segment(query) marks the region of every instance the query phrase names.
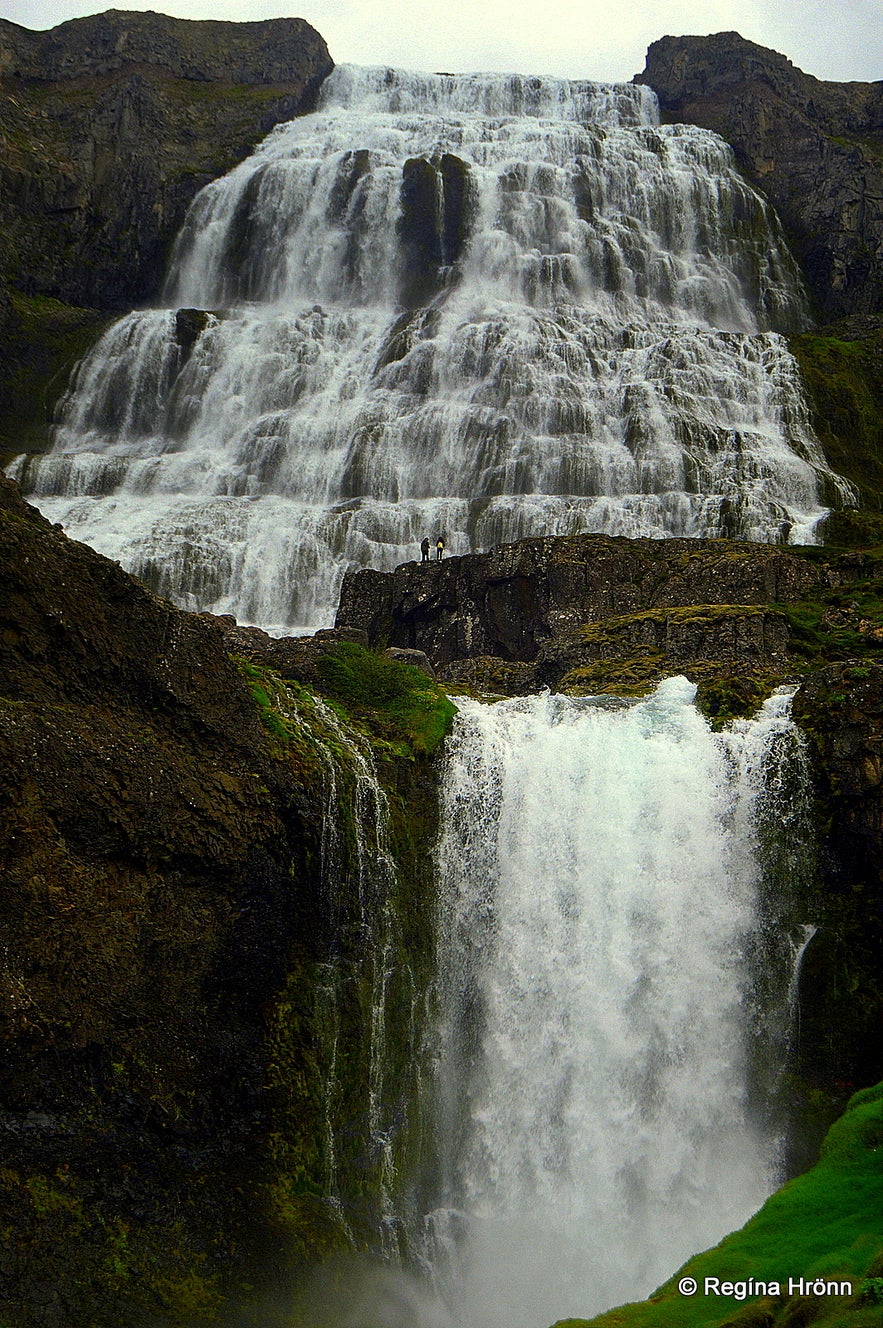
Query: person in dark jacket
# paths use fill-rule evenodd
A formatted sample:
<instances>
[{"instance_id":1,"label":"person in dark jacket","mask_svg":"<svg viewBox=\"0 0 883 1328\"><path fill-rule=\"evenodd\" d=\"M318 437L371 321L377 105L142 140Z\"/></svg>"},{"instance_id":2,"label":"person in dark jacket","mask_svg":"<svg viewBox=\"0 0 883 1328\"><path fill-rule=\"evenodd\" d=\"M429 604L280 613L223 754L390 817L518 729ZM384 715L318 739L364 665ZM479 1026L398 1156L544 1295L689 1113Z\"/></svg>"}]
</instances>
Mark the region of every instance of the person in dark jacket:
<instances>
[{"instance_id":1,"label":"person in dark jacket","mask_svg":"<svg viewBox=\"0 0 883 1328\"><path fill-rule=\"evenodd\" d=\"M425 536L421 542L420 546L422 557L421 561L424 562L429 561L430 542L428 537Z\"/></svg>"}]
</instances>

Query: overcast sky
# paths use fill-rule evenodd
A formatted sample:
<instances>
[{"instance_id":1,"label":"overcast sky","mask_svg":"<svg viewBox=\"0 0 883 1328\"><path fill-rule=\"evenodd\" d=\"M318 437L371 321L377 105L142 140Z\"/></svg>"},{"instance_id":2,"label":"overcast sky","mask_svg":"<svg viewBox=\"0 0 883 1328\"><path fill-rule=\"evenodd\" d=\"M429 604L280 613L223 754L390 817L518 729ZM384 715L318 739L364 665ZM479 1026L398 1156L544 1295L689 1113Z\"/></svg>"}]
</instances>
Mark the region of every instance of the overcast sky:
<instances>
[{"instance_id":1,"label":"overcast sky","mask_svg":"<svg viewBox=\"0 0 883 1328\"><path fill-rule=\"evenodd\" d=\"M509 0L307 0L290 0L290 6L271 0L111 0L115 9L154 10L182 17L244 20L288 15L306 18L325 38L336 63L387 64L413 69L450 71L497 70L623 81L643 69L646 46L663 35L702 34L731 30L784 54L796 65L819 78L837 80L875 80L883 78L883 0L701 0ZM42 28L112 7L87 0L0 0L0 15L26 27Z\"/></svg>"}]
</instances>

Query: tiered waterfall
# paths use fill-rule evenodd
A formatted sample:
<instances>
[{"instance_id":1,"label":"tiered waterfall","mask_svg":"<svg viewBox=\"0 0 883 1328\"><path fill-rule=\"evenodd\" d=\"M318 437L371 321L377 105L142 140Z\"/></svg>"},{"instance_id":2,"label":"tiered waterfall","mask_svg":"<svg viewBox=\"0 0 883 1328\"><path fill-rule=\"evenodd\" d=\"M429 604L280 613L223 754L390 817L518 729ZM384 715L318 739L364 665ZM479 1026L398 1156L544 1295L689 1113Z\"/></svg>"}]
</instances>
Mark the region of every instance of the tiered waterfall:
<instances>
[{"instance_id":1,"label":"tiered waterfall","mask_svg":"<svg viewBox=\"0 0 883 1328\"><path fill-rule=\"evenodd\" d=\"M503 76L425 76L341 66L327 79L318 112L277 128L248 160L197 195L177 241L161 308L134 312L113 326L78 370L49 456L14 462L13 471L46 514L187 607L212 609L279 631L330 621L345 566L389 568L414 555L424 533L458 553L529 535L590 531L637 536L719 536L810 541L827 504L848 493L823 462L782 332L801 325L806 313L799 278L769 207L740 178L727 145L706 130L659 124L655 96L646 88Z\"/></svg>"}]
</instances>

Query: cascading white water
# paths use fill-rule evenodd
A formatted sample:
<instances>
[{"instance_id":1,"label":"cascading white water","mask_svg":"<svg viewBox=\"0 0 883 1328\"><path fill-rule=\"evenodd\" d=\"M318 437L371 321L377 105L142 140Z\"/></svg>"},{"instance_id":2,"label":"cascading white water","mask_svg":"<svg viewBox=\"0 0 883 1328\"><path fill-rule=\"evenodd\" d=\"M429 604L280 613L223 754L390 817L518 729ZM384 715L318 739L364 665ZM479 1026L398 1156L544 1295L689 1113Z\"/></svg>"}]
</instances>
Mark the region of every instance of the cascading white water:
<instances>
[{"instance_id":1,"label":"cascading white water","mask_svg":"<svg viewBox=\"0 0 883 1328\"><path fill-rule=\"evenodd\" d=\"M776 1142L762 1113L752 1113L752 1035L762 1031L750 989L751 957L765 919L757 824L777 765L795 743L785 698L774 697L759 717L715 736L691 703L696 688L675 677L637 705L543 696L485 705L463 700L447 760L439 866L442 901L439 1133L443 1151L442 1204L430 1219L434 1265L457 1322L472 1328L535 1328L647 1295L685 1260L745 1221L775 1185ZM780 1020L788 1016L787 972L775 999Z\"/></svg>"},{"instance_id":2,"label":"cascading white water","mask_svg":"<svg viewBox=\"0 0 883 1328\"><path fill-rule=\"evenodd\" d=\"M343 67L328 78L318 113L277 128L249 160L198 194L178 240L165 292L168 309L133 313L112 327L80 369L49 456L16 461L12 470L46 513L186 606L226 611L275 630L330 620L345 566L391 567L414 554L422 535L444 533L449 553L459 553L527 535L594 531L635 536L693 535L810 541L828 495L850 491L828 471L808 421L796 367L779 331L802 323L805 304L797 273L768 206L741 180L726 144L705 130L658 124L655 97L645 88L510 77L421 75ZM422 220L406 213L405 194L422 178ZM181 305L214 312L179 319Z\"/></svg>"}]
</instances>

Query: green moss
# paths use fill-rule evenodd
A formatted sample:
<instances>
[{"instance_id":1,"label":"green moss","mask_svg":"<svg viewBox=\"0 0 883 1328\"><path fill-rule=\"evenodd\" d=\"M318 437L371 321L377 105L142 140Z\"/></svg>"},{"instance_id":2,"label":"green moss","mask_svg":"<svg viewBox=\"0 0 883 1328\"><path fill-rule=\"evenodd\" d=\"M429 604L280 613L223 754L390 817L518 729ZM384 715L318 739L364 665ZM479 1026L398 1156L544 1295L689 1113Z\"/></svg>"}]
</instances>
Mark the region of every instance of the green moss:
<instances>
[{"instance_id":1,"label":"green moss","mask_svg":"<svg viewBox=\"0 0 883 1328\"><path fill-rule=\"evenodd\" d=\"M679 668L698 685L697 704L717 729L734 718L752 715L774 688L789 679L794 671L788 666L782 667L739 665L737 672L732 661L704 657L675 665L662 649L634 644L630 639L641 624L693 624L703 627L728 620L748 620L769 615L771 606L713 605L692 605L679 607L656 608L613 617L583 626L580 632L581 640L600 648L605 657L570 670L560 680L557 690L573 695L604 694L639 696L648 694L664 676Z\"/></svg>"},{"instance_id":2,"label":"green moss","mask_svg":"<svg viewBox=\"0 0 883 1328\"><path fill-rule=\"evenodd\" d=\"M351 643L339 643L321 657L318 664L319 690L343 720L368 729L375 740L393 746L398 755L430 755L450 730L456 708L443 690L422 671ZM315 711L315 699L307 689L248 659L237 658L277 755L302 744L304 725ZM322 742L333 741L323 725Z\"/></svg>"},{"instance_id":3,"label":"green moss","mask_svg":"<svg viewBox=\"0 0 883 1328\"><path fill-rule=\"evenodd\" d=\"M436 791L427 757L449 726L454 707L433 681L421 672L355 646L336 643L310 663L323 677L315 692L251 660L237 659L262 719L270 750L288 782L315 797L328 797L315 869L323 900L321 916L290 955L286 979L268 1013L266 1084L271 1097L273 1125L267 1140L269 1216L286 1251L284 1259L301 1270L350 1248L368 1249L374 1239L389 1158L369 1130L366 1085L372 1085L372 1111L391 1126L390 1149L397 1167L419 1166L422 1132L421 1067L425 1053L414 1015L426 999L432 968L434 897L430 851L436 835ZM364 800L367 768L373 765L384 793L375 817ZM379 1080L374 1055L378 1037L383 1045L383 1072Z\"/></svg>"},{"instance_id":4,"label":"green moss","mask_svg":"<svg viewBox=\"0 0 883 1328\"><path fill-rule=\"evenodd\" d=\"M581 630L582 638L588 642L600 642L613 641L636 623L649 622L664 624L668 622L705 624L726 619L746 619L764 616L768 611L768 606L714 604L710 605L695 604L686 606L654 608L623 615L611 616L598 623L585 624Z\"/></svg>"},{"instance_id":5,"label":"green moss","mask_svg":"<svg viewBox=\"0 0 883 1328\"><path fill-rule=\"evenodd\" d=\"M883 331L879 329L860 339L846 340L835 336L801 335L790 338L789 345L798 363L811 406L813 424L831 467L854 484L858 492L861 506L875 512L883 512ZM833 543L864 543L874 538L875 524L866 526L860 518L837 513L830 517L825 529L826 539Z\"/></svg>"},{"instance_id":6,"label":"green moss","mask_svg":"<svg viewBox=\"0 0 883 1328\"><path fill-rule=\"evenodd\" d=\"M789 623L789 650L808 665L855 659L879 659L883 650L883 598L880 593L881 588L875 580L828 593L822 600L775 606Z\"/></svg>"},{"instance_id":7,"label":"green moss","mask_svg":"<svg viewBox=\"0 0 883 1328\"><path fill-rule=\"evenodd\" d=\"M0 1231L6 1243L28 1250L42 1276L64 1284L68 1298L76 1304L82 1294L84 1304L97 1300L111 1307L108 1318L95 1318L96 1327L122 1321L192 1325L216 1320L223 1300L218 1277L209 1271L207 1254L182 1218L164 1224L128 1217L109 1211L105 1200L95 1201L93 1181L78 1175L74 1168L63 1164L51 1174L29 1173L6 1167L0 1169L6 1212L15 1222L14 1229Z\"/></svg>"},{"instance_id":8,"label":"green moss","mask_svg":"<svg viewBox=\"0 0 883 1328\"><path fill-rule=\"evenodd\" d=\"M360 716L373 711L375 725L395 742L403 743L416 754L430 755L450 730L456 707L432 679L420 670L354 644L343 642L323 657L319 666L324 693L343 703L349 712Z\"/></svg>"},{"instance_id":9,"label":"green moss","mask_svg":"<svg viewBox=\"0 0 883 1328\"><path fill-rule=\"evenodd\" d=\"M745 718L755 715L763 703L786 679L782 672L764 671L752 674L745 672L735 673L722 671L712 676L699 680L696 701L698 707L710 722L716 731L737 718Z\"/></svg>"},{"instance_id":10,"label":"green moss","mask_svg":"<svg viewBox=\"0 0 883 1328\"><path fill-rule=\"evenodd\" d=\"M868 1276L874 1276L883 1250L883 1172L878 1159L883 1136L883 1084L854 1095L843 1117L829 1130L817 1165L776 1192L749 1222L714 1248L691 1259L647 1301L621 1307L590 1320L564 1320L570 1328L584 1328L589 1322L596 1328L721 1328L725 1325L779 1325L783 1328L811 1321L803 1302L810 1302L812 1322L824 1323L826 1328L883 1325L883 1305L870 1303L864 1288ZM735 1298L702 1294L706 1276L731 1281L780 1282L782 1296L751 1297L741 1304ZM851 1281L853 1295L822 1297L789 1295L788 1284L791 1278ZM679 1292L678 1281L688 1275L699 1283L698 1295L686 1296Z\"/></svg>"}]
</instances>

